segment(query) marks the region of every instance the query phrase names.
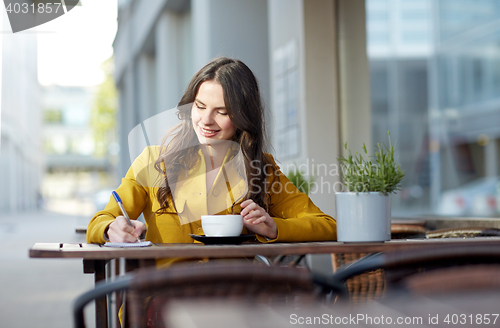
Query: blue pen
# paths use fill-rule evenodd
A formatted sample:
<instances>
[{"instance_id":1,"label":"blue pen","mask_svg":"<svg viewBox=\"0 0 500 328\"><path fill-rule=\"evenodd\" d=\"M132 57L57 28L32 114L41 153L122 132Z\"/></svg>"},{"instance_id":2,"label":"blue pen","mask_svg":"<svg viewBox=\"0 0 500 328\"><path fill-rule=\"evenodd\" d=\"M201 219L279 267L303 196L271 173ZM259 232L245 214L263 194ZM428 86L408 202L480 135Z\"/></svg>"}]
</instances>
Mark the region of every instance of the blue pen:
<instances>
[{"instance_id":1,"label":"blue pen","mask_svg":"<svg viewBox=\"0 0 500 328\"><path fill-rule=\"evenodd\" d=\"M124 207L120 197L119 196L116 192L117 191L113 191L112 194L120 209L123 215L126 219L129 225L135 229L135 228L131 221L129 216ZM137 238L137 242L140 242L140 240L141 239Z\"/></svg>"}]
</instances>

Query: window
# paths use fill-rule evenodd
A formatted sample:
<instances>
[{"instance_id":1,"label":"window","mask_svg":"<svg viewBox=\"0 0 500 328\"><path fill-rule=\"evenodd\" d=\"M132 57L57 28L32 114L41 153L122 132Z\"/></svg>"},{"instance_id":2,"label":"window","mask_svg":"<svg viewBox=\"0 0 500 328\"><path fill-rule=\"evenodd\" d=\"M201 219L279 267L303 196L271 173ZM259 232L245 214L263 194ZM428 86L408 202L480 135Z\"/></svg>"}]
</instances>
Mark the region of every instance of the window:
<instances>
[{"instance_id":1,"label":"window","mask_svg":"<svg viewBox=\"0 0 500 328\"><path fill-rule=\"evenodd\" d=\"M387 50L374 56L369 53L371 89L372 129L374 143L387 141L387 130L391 131L392 140L396 147L396 153L406 173L401 191L393 197L393 216L410 217L423 214L474 216L500 216L499 172L500 150L500 64L500 5L499 1L451 0L394 0L398 5L382 7L374 5L379 1L367 0L367 21L383 16L380 10L386 10L387 17L399 17L403 19L388 21L388 32L395 33L388 37ZM367 23L368 49L381 45L373 36L380 32L375 24ZM411 51L401 52L402 44ZM432 40L432 35L440 35L437 40ZM413 13L409 11L410 7L416 9Z\"/></svg>"}]
</instances>

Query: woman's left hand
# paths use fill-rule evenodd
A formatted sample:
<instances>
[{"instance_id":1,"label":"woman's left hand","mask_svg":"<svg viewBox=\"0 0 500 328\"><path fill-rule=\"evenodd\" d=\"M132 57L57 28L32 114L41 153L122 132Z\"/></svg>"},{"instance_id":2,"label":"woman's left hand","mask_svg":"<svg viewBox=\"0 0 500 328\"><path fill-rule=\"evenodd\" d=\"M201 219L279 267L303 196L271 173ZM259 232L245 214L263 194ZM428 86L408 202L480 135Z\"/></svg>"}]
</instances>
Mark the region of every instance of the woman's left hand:
<instances>
[{"instance_id":1,"label":"woman's left hand","mask_svg":"<svg viewBox=\"0 0 500 328\"><path fill-rule=\"evenodd\" d=\"M250 199L248 199L241 203L241 207L242 209L241 214L243 217L243 222L245 227L255 233L270 239L275 239L277 236L277 228L276 224L271 216L260 206Z\"/></svg>"}]
</instances>

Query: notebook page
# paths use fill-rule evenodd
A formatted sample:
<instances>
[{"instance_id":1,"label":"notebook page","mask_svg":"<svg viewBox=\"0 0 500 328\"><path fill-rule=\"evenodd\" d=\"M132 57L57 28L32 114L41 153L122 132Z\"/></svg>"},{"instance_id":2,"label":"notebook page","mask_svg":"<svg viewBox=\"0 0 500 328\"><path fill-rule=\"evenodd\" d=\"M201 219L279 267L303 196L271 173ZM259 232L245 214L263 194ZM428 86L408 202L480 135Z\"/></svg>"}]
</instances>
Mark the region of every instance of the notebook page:
<instances>
[{"instance_id":1,"label":"notebook page","mask_svg":"<svg viewBox=\"0 0 500 328\"><path fill-rule=\"evenodd\" d=\"M103 245L106 247L115 247L119 248L136 247L147 247L152 245L152 242L150 241L142 241L144 242L126 243L121 243L107 242Z\"/></svg>"}]
</instances>

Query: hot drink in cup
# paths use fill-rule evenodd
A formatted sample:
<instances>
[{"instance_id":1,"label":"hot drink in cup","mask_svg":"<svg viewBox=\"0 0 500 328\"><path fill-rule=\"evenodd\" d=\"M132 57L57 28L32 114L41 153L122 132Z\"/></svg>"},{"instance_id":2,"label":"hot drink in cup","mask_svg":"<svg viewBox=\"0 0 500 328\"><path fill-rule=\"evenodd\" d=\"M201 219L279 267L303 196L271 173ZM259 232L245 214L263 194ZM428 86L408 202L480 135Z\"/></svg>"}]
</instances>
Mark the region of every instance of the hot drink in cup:
<instances>
[{"instance_id":1,"label":"hot drink in cup","mask_svg":"<svg viewBox=\"0 0 500 328\"><path fill-rule=\"evenodd\" d=\"M201 215L202 227L206 237L219 237L240 236L243 228L243 220L241 215L206 215L202 216Z\"/></svg>"}]
</instances>

